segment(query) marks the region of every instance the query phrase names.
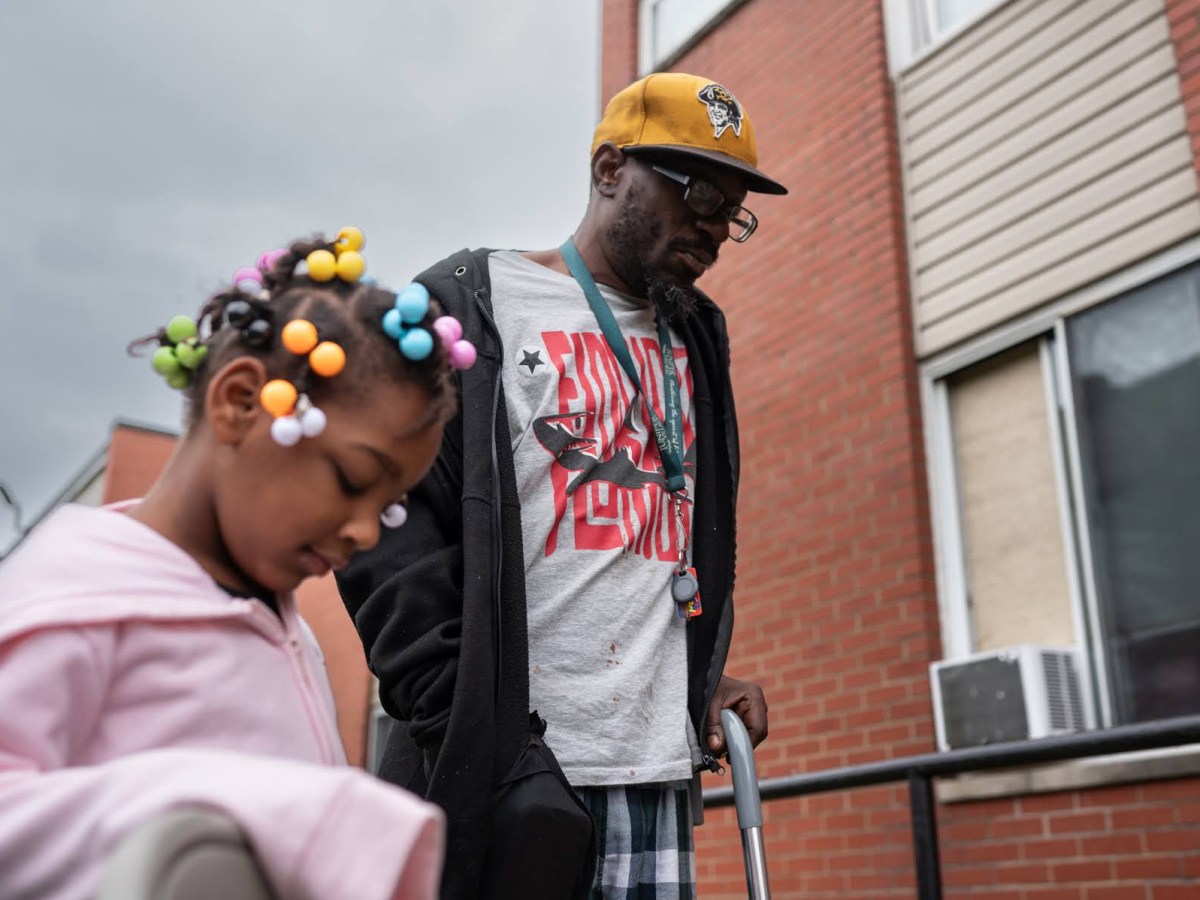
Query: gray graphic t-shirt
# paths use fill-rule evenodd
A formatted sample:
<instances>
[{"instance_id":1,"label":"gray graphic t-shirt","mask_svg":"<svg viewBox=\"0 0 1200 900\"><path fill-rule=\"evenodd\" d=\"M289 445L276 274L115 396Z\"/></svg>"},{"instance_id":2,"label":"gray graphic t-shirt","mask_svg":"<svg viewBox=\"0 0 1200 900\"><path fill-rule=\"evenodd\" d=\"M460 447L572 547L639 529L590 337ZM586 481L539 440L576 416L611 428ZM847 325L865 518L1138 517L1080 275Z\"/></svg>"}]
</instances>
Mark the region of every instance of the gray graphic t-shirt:
<instances>
[{"instance_id":1,"label":"gray graphic t-shirt","mask_svg":"<svg viewBox=\"0 0 1200 900\"><path fill-rule=\"evenodd\" d=\"M679 538L656 443L642 401L610 349L577 282L510 251L498 251L489 258L493 305L505 352L503 377L522 515L528 613L531 706L548 722L547 740L573 786L591 786L657 782L690 777L696 746L686 712L686 636L668 589L679 552ZM663 417L662 360L652 306L601 286L631 353L643 387L659 416ZM692 387L685 349L672 334L684 417L685 472L689 494L694 490ZM690 508L684 504L684 526L690 527Z\"/></svg>"}]
</instances>

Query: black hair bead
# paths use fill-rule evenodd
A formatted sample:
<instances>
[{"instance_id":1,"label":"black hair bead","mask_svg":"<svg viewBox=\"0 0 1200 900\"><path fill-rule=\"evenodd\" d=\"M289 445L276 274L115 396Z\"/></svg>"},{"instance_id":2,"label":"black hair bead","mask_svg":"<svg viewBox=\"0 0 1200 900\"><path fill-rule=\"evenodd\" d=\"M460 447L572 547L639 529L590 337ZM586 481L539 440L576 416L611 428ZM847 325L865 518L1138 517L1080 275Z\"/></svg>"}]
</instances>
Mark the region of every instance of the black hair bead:
<instances>
[{"instance_id":1,"label":"black hair bead","mask_svg":"<svg viewBox=\"0 0 1200 900\"><path fill-rule=\"evenodd\" d=\"M272 332L271 324L265 318L255 318L241 330L244 341L251 346L259 348L267 346L271 342Z\"/></svg>"},{"instance_id":2,"label":"black hair bead","mask_svg":"<svg viewBox=\"0 0 1200 900\"><path fill-rule=\"evenodd\" d=\"M225 320L231 326L238 329L245 329L254 319L254 310L249 302L242 300L233 300L225 307Z\"/></svg>"}]
</instances>

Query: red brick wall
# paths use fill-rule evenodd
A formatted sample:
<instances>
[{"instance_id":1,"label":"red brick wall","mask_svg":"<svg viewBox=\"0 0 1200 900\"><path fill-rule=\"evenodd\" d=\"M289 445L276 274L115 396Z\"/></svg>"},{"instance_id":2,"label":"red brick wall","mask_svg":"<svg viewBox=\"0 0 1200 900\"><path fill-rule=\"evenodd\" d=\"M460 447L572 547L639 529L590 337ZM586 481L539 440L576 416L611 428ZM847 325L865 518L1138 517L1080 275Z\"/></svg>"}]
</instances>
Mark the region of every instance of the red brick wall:
<instances>
[{"instance_id":1,"label":"red brick wall","mask_svg":"<svg viewBox=\"0 0 1200 900\"><path fill-rule=\"evenodd\" d=\"M1197 160L1196 165L1200 170L1200 0L1166 0L1165 4L1170 25L1171 36L1179 66L1180 79L1194 156Z\"/></svg>"},{"instance_id":2,"label":"red brick wall","mask_svg":"<svg viewBox=\"0 0 1200 900\"><path fill-rule=\"evenodd\" d=\"M111 434L106 467L102 502L106 504L144 496L157 479L174 450L177 440L175 436L118 423L114 426Z\"/></svg>"},{"instance_id":3,"label":"red brick wall","mask_svg":"<svg viewBox=\"0 0 1200 900\"><path fill-rule=\"evenodd\" d=\"M751 195L746 202L763 224L749 244L723 248L721 262L703 284L729 314L743 451L737 616L729 673L763 683L771 709L771 737L758 753L759 775L768 778L933 750L927 668L940 646L907 278L893 101L879 0L749 0L674 67L720 80L738 96L756 125L763 169L792 188L786 199ZM1176 782L938 807L947 897L1100 899L1196 896L1200 853L1196 783ZM776 898L914 897L915 887L906 790L889 787L770 802L764 809L769 868ZM704 898L745 897L740 841L731 811L720 811L697 835L698 869ZM637 36L627 28L635 0L603 0L602 102L631 79ZM1200 0L1174 0L1171 6L1200 9Z\"/></svg>"},{"instance_id":4,"label":"red brick wall","mask_svg":"<svg viewBox=\"0 0 1200 900\"><path fill-rule=\"evenodd\" d=\"M1200 782L1184 780L1005 799L940 808L940 820L943 873L946 896L985 900L1192 900L1200 896Z\"/></svg>"},{"instance_id":5,"label":"red brick wall","mask_svg":"<svg viewBox=\"0 0 1200 900\"><path fill-rule=\"evenodd\" d=\"M601 109L614 94L637 78L637 60L638 0L603 0L601 12L601 45L604 55L600 78Z\"/></svg>"}]
</instances>

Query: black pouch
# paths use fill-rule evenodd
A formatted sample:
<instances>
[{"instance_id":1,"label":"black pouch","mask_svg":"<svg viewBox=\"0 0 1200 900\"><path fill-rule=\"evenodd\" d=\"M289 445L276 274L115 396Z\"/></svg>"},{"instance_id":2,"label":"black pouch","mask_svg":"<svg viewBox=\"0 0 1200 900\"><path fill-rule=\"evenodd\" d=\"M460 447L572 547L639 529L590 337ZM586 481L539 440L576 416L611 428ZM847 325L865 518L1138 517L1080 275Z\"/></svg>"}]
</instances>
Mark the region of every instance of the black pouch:
<instances>
[{"instance_id":1,"label":"black pouch","mask_svg":"<svg viewBox=\"0 0 1200 900\"><path fill-rule=\"evenodd\" d=\"M594 822L586 806L570 786L549 747L544 743L545 723L535 712L530 714L530 740L506 777L494 787L488 853L485 861L481 895L486 900L572 900L589 896L596 869L596 842Z\"/></svg>"}]
</instances>

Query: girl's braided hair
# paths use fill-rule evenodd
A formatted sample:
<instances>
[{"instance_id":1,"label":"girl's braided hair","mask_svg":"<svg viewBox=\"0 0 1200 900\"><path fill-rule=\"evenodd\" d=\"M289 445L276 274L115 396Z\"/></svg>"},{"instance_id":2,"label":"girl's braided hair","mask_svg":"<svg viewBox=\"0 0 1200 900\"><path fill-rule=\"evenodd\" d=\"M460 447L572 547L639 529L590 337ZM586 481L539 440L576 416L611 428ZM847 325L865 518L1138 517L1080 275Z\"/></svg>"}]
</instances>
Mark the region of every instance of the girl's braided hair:
<instances>
[{"instance_id":1,"label":"girl's braided hair","mask_svg":"<svg viewBox=\"0 0 1200 900\"><path fill-rule=\"evenodd\" d=\"M337 245L320 237L292 242L285 250L263 255L266 265L260 263L261 287L242 281L209 297L195 320L196 338L188 340L193 349L200 348L200 359L170 383L183 389L187 403L187 426L192 426L201 418L206 390L213 374L234 358L248 355L262 359L270 378L291 381L317 405L329 399L350 405L363 402L372 383L384 378L417 385L431 398L429 421L448 421L456 412L457 400L449 353L441 340L434 339L432 351L422 359L410 359L381 326L384 315L395 306L398 295L364 280L347 281L340 278L318 281L296 270L315 251L334 252ZM345 350L345 367L333 378L312 377L306 359L286 349L279 338L284 324L302 318L314 324L322 342L334 342ZM169 326L129 344L129 353L152 344L178 352L178 342L168 334ZM413 324L433 332L433 322L441 315L432 299L422 321Z\"/></svg>"}]
</instances>

